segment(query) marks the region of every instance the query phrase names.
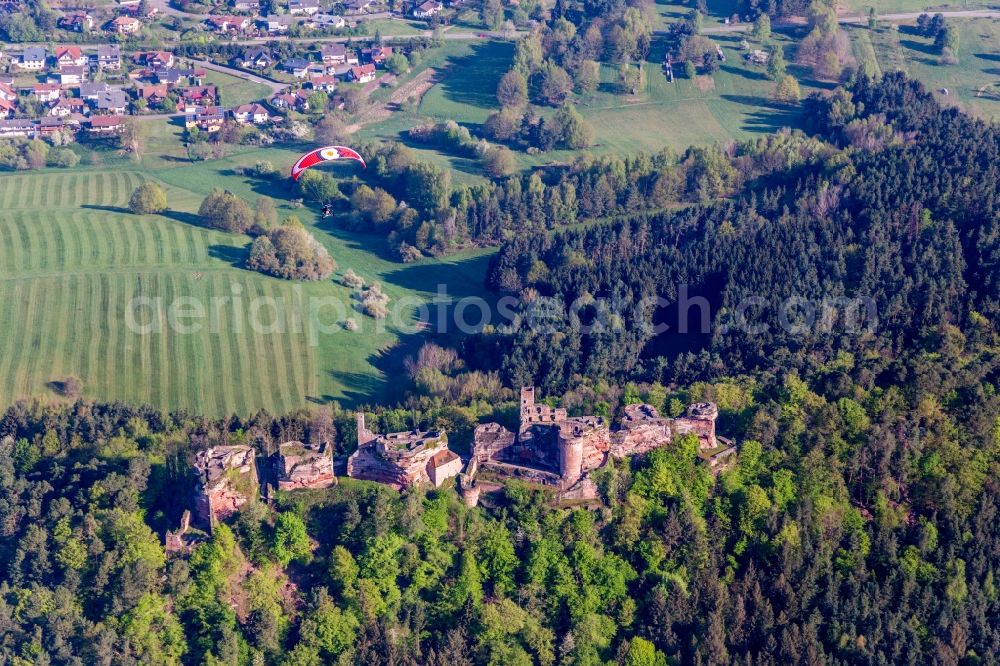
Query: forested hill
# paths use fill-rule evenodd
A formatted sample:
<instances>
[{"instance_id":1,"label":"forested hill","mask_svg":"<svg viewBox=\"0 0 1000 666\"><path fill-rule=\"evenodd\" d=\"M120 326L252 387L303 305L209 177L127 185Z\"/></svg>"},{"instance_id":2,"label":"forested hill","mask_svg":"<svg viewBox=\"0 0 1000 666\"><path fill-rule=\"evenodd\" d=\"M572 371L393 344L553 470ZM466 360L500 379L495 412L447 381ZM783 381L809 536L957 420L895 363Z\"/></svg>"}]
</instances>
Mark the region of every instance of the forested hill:
<instances>
[{"instance_id":1,"label":"forested hill","mask_svg":"<svg viewBox=\"0 0 1000 666\"><path fill-rule=\"evenodd\" d=\"M964 328L997 314L1000 205L1000 129L941 106L918 83L894 73L876 81L862 79L828 97L808 100L814 134L841 149L818 160L798 163L793 170L769 172L748 183L738 196L713 204L547 234L522 234L507 242L491 266L490 281L494 287L543 296L526 306L557 322L557 345L528 329L479 337L473 348L473 359L504 358L503 368L516 384L533 380L551 392L564 390L573 375L673 381L777 366L807 368L826 363L842 350L891 362L948 323ZM876 317L858 320L862 334L816 323L791 335L779 320L779 305L790 298L806 299L820 311L823 299L863 298L861 312ZM681 285L688 285L688 296L704 295L712 304L711 336L678 335L675 309L640 307L639 298L658 295L675 303ZM564 308L580 297L606 299L621 317L616 326L585 335L573 331ZM750 323L767 323L767 334L747 333L734 317L740 311ZM669 333L653 338L647 325L651 320L675 325ZM581 309L583 318L600 316L600 305ZM696 331L700 310L689 309ZM763 298L765 305L746 300Z\"/></svg>"},{"instance_id":2,"label":"forested hill","mask_svg":"<svg viewBox=\"0 0 1000 666\"><path fill-rule=\"evenodd\" d=\"M192 529L189 552L165 553L164 538L192 502L194 452L220 444L249 444L262 459L284 441L331 441L339 458L357 447L353 415L336 406L277 417L262 413L215 420L121 405L12 405L0 418L0 664L280 666L612 666L832 664L993 664L1000 653L1000 413L996 262L998 130L937 106L916 84L891 76L810 103L820 139L788 136L764 140L750 161L738 153L687 165L684 178L711 186L721 172L753 164L744 195L720 203L510 241L492 267L494 284L516 290L556 332L492 331L469 342L466 359L481 365L494 353L508 374L478 375L452 351L430 347L414 361L409 405L372 408L375 431L441 428L457 448L478 422L503 421L518 413L517 397L501 384L543 379L542 394L576 414L601 414L617 421L625 404L646 403L675 416L689 403L712 399L719 406L719 432L739 443L731 466L714 476L688 436L644 456L612 462L594 474L600 497L591 507L555 506L550 492L512 482L471 509L450 486L405 491L347 478L328 490L276 492L275 503L249 502L210 535ZM707 336L664 335L657 339L625 314L644 295L676 288L682 280L711 302L722 321L746 295L871 296L878 306L877 325L860 331L784 333L769 313L770 332L713 331ZM608 325L585 337L559 321L559 306L586 292L594 298L578 312ZM434 387L460 387L446 398Z\"/></svg>"}]
</instances>

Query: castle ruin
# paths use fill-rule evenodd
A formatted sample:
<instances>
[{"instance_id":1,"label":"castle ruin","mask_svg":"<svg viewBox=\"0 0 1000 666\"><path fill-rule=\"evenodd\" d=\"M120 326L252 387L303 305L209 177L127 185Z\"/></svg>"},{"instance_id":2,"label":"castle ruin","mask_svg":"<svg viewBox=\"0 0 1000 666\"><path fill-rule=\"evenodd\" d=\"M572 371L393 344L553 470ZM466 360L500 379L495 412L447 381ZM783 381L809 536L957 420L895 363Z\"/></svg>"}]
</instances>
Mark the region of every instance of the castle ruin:
<instances>
[{"instance_id":1,"label":"castle ruin","mask_svg":"<svg viewBox=\"0 0 1000 666\"><path fill-rule=\"evenodd\" d=\"M520 424L516 434L496 422L479 425L475 431L472 455L476 470L480 469L505 478L515 478L556 488L566 496L592 497L596 491L588 477L589 472L606 464L609 458L617 459L645 453L672 443L676 437L692 434L698 438L700 454L714 467L732 452L732 447L717 438L715 428L718 411L714 403L698 403L689 406L685 415L678 418L663 418L652 405L639 404L626 406L618 429L612 431L604 418L599 416L569 417L566 410L536 403L534 387L523 387L520 396ZM463 484L473 487L470 479Z\"/></svg>"},{"instance_id":2,"label":"castle ruin","mask_svg":"<svg viewBox=\"0 0 1000 666\"><path fill-rule=\"evenodd\" d=\"M338 483L334 472L333 461L326 445L311 445L296 441L280 444L277 459L278 490L286 491L303 488L314 489L326 488Z\"/></svg>"},{"instance_id":3,"label":"castle ruin","mask_svg":"<svg viewBox=\"0 0 1000 666\"><path fill-rule=\"evenodd\" d=\"M358 450L348 458L347 473L349 477L382 483L400 490L422 484L429 484L437 488L460 472L462 463L458 455L448 449L447 433L440 431L411 431L377 435L366 429L364 413L357 414Z\"/></svg>"},{"instance_id":4,"label":"castle ruin","mask_svg":"<svg viewBox=\"0 0 1000 666\"><path fill-rule=\"evenodd\" d=\"M219 446L200 451L196 455L194 468L198 478L194 497L195 515L199 523L211 529L217 524L231 516L244 504L255 499L258 493L258 481L255 464L255 456L253 447L242 445Z\"/></svg>"}]
</instances>

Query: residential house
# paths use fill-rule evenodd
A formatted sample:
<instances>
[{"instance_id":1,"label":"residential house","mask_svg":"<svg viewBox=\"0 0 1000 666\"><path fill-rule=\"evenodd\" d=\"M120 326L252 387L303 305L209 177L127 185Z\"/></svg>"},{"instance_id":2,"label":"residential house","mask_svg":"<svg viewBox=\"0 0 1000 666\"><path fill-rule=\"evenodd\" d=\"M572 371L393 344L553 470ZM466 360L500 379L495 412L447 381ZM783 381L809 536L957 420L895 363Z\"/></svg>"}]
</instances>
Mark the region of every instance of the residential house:
<instances>
[{"instance_id":1,"label":"residential house","mask_svg":"<svg viewBox=\"0 0 1000 666\"><path fill-rule=\"evenodd\" d=\"M310 63L306 60L299 58L289 58L281 63L280 68L298 78L304 78L307 76Z\"/></svg>"},{"instance_id":2,"label":"residential house","mask_svg":"<svg viewBox=\"0 0 1000 666\"><path fill-rule=\"evenodd\" d=\"M125 117L112 115L105 115L103 116L95 116L90 118L88 124L89 125L88 132L94 135L112 135L120 133L124 128L126 121Z\"/></svg>"},{"instance_id":3,"label":"residential house","mask_svg":"<svg viewBox=\"0 0 1000 666\"><path fill-rule=\"evenodd\" d=\"M240 105L232 109L233 118L239 123L244 124L253 124L257 125L266 124L271 121L271 116L266 107L258 103Z\"/></svg>"},{"instance_id":4,"label":"residential house","mask_svg":"<svg viewBox=\"0 0 1000 666\"><path fill-rule=\"evenodd\" d=\"M141 29L141 23L138 19L128 16L117 16L110 24L109 31L121 35L130 35L138 33Z\"/></svg>"},{"instance_id":5,"label":"residential house","mask_svg":"<svg viewBox=\"0 0 1000 666\"><path fill-rule=\"evenodd\" d=\"M145 100L150 104L160 104L168 98L168 87L166 84L142 85L137 90L137 98Z\"/></svg>"},{"instance_id":6,"label":"residential house","mask_svg":"<svg viewBox=\"0 0 1000 666\"><path fill-rule=\"evenodd\" d=\"M347 47L343 44L336 43L323 45L320 50L322 61L325 65L343 64L347 62Z\"/></svg>"},{"instance_id":7,"label":"residential house","mask_svg":"<svg viewBox=\"0 0 1000 666\"><path fill-rule=\"evenodd\" d=\"M116 44L98 45L97 54L97 67L102 70L114 69L116 70L121 68L121 53L120 46Z\"/></svg>"},{"instance_id":8,"label":"residential house","mask_svg":"<svg viewBox=\"0 0 1000 666\"><path fill-rule=\"evenodd\" d=\"M350 69L349 76L350 80L360 83L366 83L372 81L376 78L376 67L372 64L364 64L366 65L355 66Z\"/></svg>"},{"instance_id":9,"label":"residential house","mask_svg":"<svg viewBox=\"0 0 1000 666\"><path fill-rule=\"evenodd\" d=\"M0 82L0 99L10 102L16 101L17 97L17 92L11 84L4 82Z\"/></svg>"},{"instance_id":10,"label":"residential house","mask_svg":"<svg viewBox=\"0 0 1000 666\"><path fill-rule=\"evenodd\" d=\"M56 64L61 69L67 67L81 67L86 65L88 60L81 50L78 46L61 46L56 48L55 53Z\"/></svg>"},{"instance_id":11,"label":"residential house","mask_svg":"<svg viewBox=\"0 0 1000 666\"><path fill-rule=\"evenodd\" d=\"M259 0L233 0L232 5L233 9L238 12L244 12L254 14L260 13L260 4Z\"/></svg>"},{"instance_id":12,"label":"residential house","mask_svg":"<svg viewBox=\"0 0 1000 666\"><path fill-rule=\"evenodd\" d=\"M292 94L296 97L296 108L302 111L308 111L310 107L309 103L309 99L312 95L313 91L303 89L299 89L292 92Z\"/></svg>"},{"instance_id":13,"label":"residential house","mask_svg":"<svg viewBox=\"0 0 1000 666\"><path fill-rule=\"evenodd\" d=\"M44 84L34 84L30 89L30 95L40 102L52 102L57 100L61 95L61 89L60 85L53 83L46 83Z\"/></svg>"},{"instance_id":14,"label":"residential house","mask_svg":"<svg viewBox=\"0 0 1000 666\"><path fill-rule=\"evenodd\" d=\"M72 98L62 97L50 105L48 114L53 117L66 117L74 114L84 114L86 110L85 101L79 98Z\"/></svg>"},{"instance_id":15,"label":"residential house","mask_svg":"<svg viewBox=\"0 0 1000 666\"><path fill-rule=\"evenodd\" d=\"M342 16L322 13L316 13L310 20L310 26L317 29L337 29L346 27L346 21Z\"/></svg>"},{"instance_id":16,"label":"residential house","mask_svg":"<svg viewBox=\"0 0 1000 666\"><path fill-rule=\"evenodd\" d=\"M318 0L288 0L288 13L292 15L312 15L318 13L320 8L319 5Z\"/></svg>"},{"instance_id":17,"label":"residential house","mask_svg":"<svg viewBox=\"0 0 1000 666\"><path fill-rule=\"evenodd\" d=\"M67 14L59 18L57 25L61 29L74 32L88 32L93 29L94 23L94 17L85 11L79 11Z\"/></svg>"},{"instance_id":18,"label":"residential house","mask_svg":"<svg viewBox=\"0 0 1000 666\"><path fill-rule=\"evenodd\" d=\"M345 8L352 13L367 13L371 11L373 4L373 0L347 0L344 3Z\"/></svg>"},{"instance_id":19,"label":"residential house","mask_svg":"<svg viewBox=\"0 0 1000 666\"><path fill-rule=\"evenodd\" d=\"M429 19L438 14L443 8L442 3L437 0L428 0L415 7L412 12L412 15L417 18Z\"/></svg>"},{"instance_id":20,"label":"residential house","mask_svg":"<svg viewBox=\"0 0 1000 666\"><path fill-rule=\"evenodd\" d=\"M320 91L330 93L335 91L337 81L335 77L327 75L323 75L319 76L313 76L309 81L304 84L304 87L314 91Z\"/></svg>"},{"instance_id":21,"label":"residential house","mask_svg":"<svg viewBox=\"0 0 1000 666\"><path fill-rule=\"evenodd\" d=\"M159 83L164 83L172 87L182 84L201 85L206 75L206 71L202 68L187 68L183 69L175 68L160 70L155 71L151 77L154 82Z\"/></svg>"},{"instance_id":22,"label":"residential house","mask_svg":"<svg viewBox=\"0 0 1000 666\"><path fill-rule=\"evenodd\" d=\"M218 91L216 86L193 86L177 89L181 96L182 101L187 104L202 107L206 107L215 106L219 101Z\"/></svg>"},{"instance_id":23,"label":"residential house","mask_svg":"<svg viewBox=\"0 0 1000 666\"><path fill-rule=\"evenodd\" d=\"M297 91L294 93L288 93L276 94L271 98L270 103L274 108L282 110L290 110L307 111L309 107L308 104L308 95L304 94L306 91Z\"/></svg>"},{"instance_id":24,"label":"residential house","mask_svg":"<svg viewBox=\"0 0 1000 666\"><path fill-rule=\"evenodd\" d=\"M97 110L105 114L118 115L123 115L126 113L129 103L128 97L124 91L116 89L111 89L99 94L96 103Z\"/></svg>"},{"instance_id":25,"label":"residential house","mask_svg":"<svg viewBox=\"0 0 1000 666\"><path fill-rule=\"evenodd\" d=\"M339 80L349 80L350 71L353 66L349 64L330 65L326 69L326 74L333 76Z\"/></svg>"},{"instance_id":26,"label":"residential house","mask_svg":"<svg viewBox=\"0 0 1000 666\"><path fill-rule=\"evenodd\" d=\"M74 130L79 128L80 123L78 118L83 118L79 115L62 118L46 117L40 118L36 127L36 131L39 136L44 137L49 136L68 127Z\"/></svg>"},{"instance_id":27,"label":"residential house","mask_svg":"<svg viewBox=\"0 0 1000 666\"><path fill-rule=\"evenodd\" d=\"M274 64L274 60L269 50L262 47L252 47L245 51L240 62L241 66L248 69L261 70L269 68Z\"/></svg>"},{"instance_id":28,"label":"residential house","mask_svg":"<svg viewBox=\"0 0 1000 666\"><path fill-rule=\"evenodd\" d=\"M220 17L211 17L206 20L205 24L219 34L230 34L244 32L251 24L250 19L246 17L230 16L222 16Z\"/></svg>"},{"instance_id":29,"label":"residential house","mask_svg":"<svg viewBox=\"0 0 1000 666\"><path fill-rule=\"evenodd\" d=\"M372 46L374 47L362 49L361 55L363 60L367 63L371 63L379 67L383 67L387 61L392 55L393 51L392 47Z\"/></svg>"},{"instance_id":30,"label":"residential house","mask_svg":"<svg viewBox=\"0 0 1000 666\"><path fill-rule=\"evenodd\" d=\"M136 61L140 64L155 71L169 69L173 67L175 62L175 57L171 52L165 51L156 51L152 52L144 52L136 55Z\"/></svg>"},{"instance_id":31,"label":"residential house","mask_svg":"<svg viewBox=\"0 0 1000 666\"><path fill-rule=\"evenodd\" d=\"M96 102L100 95L112 89L105 83L95 83L85 82L80 84L77 88L79 92L79 97L84 100L90 102Z\"/></svg>"},{"instance_id":32,"label":"residential house","mask_svg":"<svg viewBox=\"0 0 1000 666\"><path fill-rule=\"evenodd\" d=\"M86 82L79 85L79 97L84 100L96 102L101 94L109 91L110 89L107 83L88 83Z\"/></svg>"},{"instance_id":33,"label":"residential house","mask_svg":"<svg viewBox=\"0 0 1000 666\"><path fill-rule=\"evenodd\" d=\"M13 101L4 98L0 98L0 118L11 118L14 114L16 110L16 107Z\"/></svg>"},{"instance_id":34,"label":"residential house","mask_svg":"<svg viewBox=\"0 0 1000 666\"><path fill-rule=\"evenodd\" d=\"M71 86L78 85L87 80L88 69L84 66L65 66L59 71L49 75L48 80L59 84L63 86Z\"/></svg>"},{"instance_id":35,"label":"residential house","mask_svg":"<svg viewBox=\"0 0 1000 666\"><path fill-rule=\"evenodd\" d=\"M40 71L44 69L46 64L47 56L45 49L41 47L28 47L24 49L19 61L16 62L18 69L26 71Z\"/></svg>"},{"instance_id":36,"label":"residential house","mask_svg":"<svg viewBox=\"0 0 1000 666\"><path fill-rule=\"evenodd\" d=\"M265 19L259 19L256 23L257 29L270 35L278 35L287 33L290 25L294 19L289 16L272 16Z\"/></svg>"},{"instance_id":37,"label":"residential house","mask_svg":"<svg viewBox=\"0 0 1000 666\"><path fill-rule=\"evenodd\" d=\"M36 125L34 121L30 119L13 119L11 120L0 120L0 137L26 137L30 138L36 136Z\"/></svg>"},{"instance_id":38,"label":"residential house","mask_svg":"<svg viewBox=\"0 0 1000 666\"><path fill-rule=\"evenodd\" d=\"M220 107L214 106L200 109L194 114L187 116L185 122L186 127L190 128L195 127L202 131L213 133L220 130L225 121L226 115L225 110Z\"/></svg>"}]
</instances>

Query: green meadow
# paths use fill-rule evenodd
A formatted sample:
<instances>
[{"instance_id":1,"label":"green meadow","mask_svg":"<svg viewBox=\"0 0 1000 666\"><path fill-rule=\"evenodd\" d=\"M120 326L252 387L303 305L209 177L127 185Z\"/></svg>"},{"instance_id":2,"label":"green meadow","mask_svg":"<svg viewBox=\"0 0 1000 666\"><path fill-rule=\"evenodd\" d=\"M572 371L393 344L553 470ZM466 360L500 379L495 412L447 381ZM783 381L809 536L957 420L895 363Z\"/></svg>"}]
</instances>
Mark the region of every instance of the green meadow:
<instances>
[{"instance_id":1,"label":"green meadow","mask_svg":"<svg viewBox=\"0 0 1000 666\"><path fill-rule=\"evenodd\" d=\"M104 400L125 400L213 415L290 410L312 402L364 403L392 397L398 388L403 357L424 339L415 325L417 307L431 298L441 282L453 296L479 294L488 254L481 251L404 266L389 258L382 238L343 232L318 220L310 209L282 207L281 214L297 214L329 249L339 265L335 278L319 283L295 283L267 277L242 269L250 238L202 228L193 212L210 188L220 185L249 199L262 194L282 199L284 184L262 185L234 174L234 167L260 159L265 154L251 152L223 160L155 169L118 164L114 167L0 176L0 303L0 329L9 333L0 340L0 403L29 398L58 399L52 384L74 375L83 381L85 395ZM401 310L401 326L381 326L355 310L355 295L335 280L349 267L370 282L379 280ZM172 208L163 215L135 216L124 209L133 188L148 178L165 184ZM169 325L170 305L191 298L206 310L202 320L177 319L182 328ZM362 330L349 333L342 325L347 316L357 319ZM281 162L283 151L268 151L267 157ZM309 326L311 302L318 327ZM199 331L187 331L184 326L200 321Z\"/></svg>"}]
</instances>

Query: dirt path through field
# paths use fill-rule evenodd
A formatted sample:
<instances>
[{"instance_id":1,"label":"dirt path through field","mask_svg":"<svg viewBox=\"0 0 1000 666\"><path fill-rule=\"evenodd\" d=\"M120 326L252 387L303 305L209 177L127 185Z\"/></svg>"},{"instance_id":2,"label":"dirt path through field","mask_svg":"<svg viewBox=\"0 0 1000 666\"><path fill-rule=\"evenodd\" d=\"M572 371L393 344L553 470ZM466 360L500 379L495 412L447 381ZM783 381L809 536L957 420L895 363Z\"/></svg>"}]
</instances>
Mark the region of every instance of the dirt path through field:
<instances>
[{"instance_id":1,"label":"dirt path through field","mask_svg":"<svg viewBox=\"0 0 1000 666\"><path fill-rule=\"evenodd\" d=\"M394 90L386 101L374 104L368 109L359 114L357 121L347 127L347 133L354 133L365 125L382 121L390 117L391 113L402 104L412 98L418 102L436 82L436 70L428 68Z\"/></svg>"}]
</instances>

